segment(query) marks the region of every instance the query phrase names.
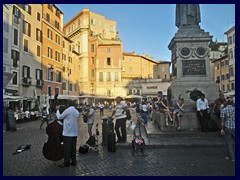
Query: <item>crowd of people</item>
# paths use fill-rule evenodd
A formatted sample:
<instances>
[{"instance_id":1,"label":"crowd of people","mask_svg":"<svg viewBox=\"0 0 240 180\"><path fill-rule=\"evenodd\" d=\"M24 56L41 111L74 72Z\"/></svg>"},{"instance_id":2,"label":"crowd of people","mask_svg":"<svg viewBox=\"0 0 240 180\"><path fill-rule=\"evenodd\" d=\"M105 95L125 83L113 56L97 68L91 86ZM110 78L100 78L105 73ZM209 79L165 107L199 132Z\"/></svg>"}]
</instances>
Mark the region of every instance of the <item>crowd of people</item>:
<instances>
[{"instance_id":1,"label":"crowd of people","mask_svg":"<svg viewBox=\"0 0 240 180\"><path fill-rule=\"evenodd\" d=\"M104 104L99 102L95 107L89 104L85 103L80 110L76 108L74 101L69 101L68 106L62 105L56 102L51 108L49 113L46 106L43 107L42 112L42 121L40 125L40 130L46 121L48 127L55 118L62 127L62 134L64 154L64 162L60 167L68 167L71 165L76 165L76 145L78 134L78 125L80 114L86 119L85 122L87 125L87 131L90 138L93 135L92 130L94 124L96 108L98 108L100 113L100 117L104 116L104 111L105 107ZM178 98L174 104L174 106L168 102L166 95L163 95L161 91L159 91L156 99L152 99L151 101L136 101L131 105L120 97L115 98L116 102L110 117L115 119L115 130L117 138L117 143L122 143L126 142L127 138L126 124L127 118L127 110L132 106L134 106L137 114L141 116L142 122L146 127L150 119L152 122L154 110L163 113L166 127L170 126L175 127L177 124L177 130L181 130L181 120L184 115L184 99L183 94L179 94ZM221 134L225 136L226 146L227 144L228 159L234 160L235 158L232 147L235 136L235 109L232 98L225 99L221 93L219 98L214 101L213 111L219 119L221 123ZM202 93L197 101L196 101L197 117L200 123L202 132L208 132L207 122L209 117L209 106L208 101L205 97L205 94ZM8 113L10 129L13 131L17 131L16 122L14 115L14 111L9 107Z\"/></svg>"}]
</instances>

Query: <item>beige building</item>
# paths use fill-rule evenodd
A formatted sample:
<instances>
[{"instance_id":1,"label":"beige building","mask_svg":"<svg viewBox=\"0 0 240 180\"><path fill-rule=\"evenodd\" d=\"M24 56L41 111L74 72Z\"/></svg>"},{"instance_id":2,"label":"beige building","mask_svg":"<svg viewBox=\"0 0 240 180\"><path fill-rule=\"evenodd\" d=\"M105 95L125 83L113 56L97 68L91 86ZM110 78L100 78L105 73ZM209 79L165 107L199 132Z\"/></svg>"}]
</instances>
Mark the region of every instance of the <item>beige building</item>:
<instances>
[{"instance_id":1,"label":"beige building","mask_svg":"<svg viewBox=\"0 0 240 180\"><path fill-rule=\"evenodd\" d=\"M41 20L42 14L42 4L18 4L18 6L21 10L21 22L22 26L21 33L21 42L20 61L19 65L20 65L19 73L20 79L20 93L23 98L23 110L32 110L35 106L36 100L40 101L40 97L42 93L41 91L42 85L42 72L41 68L42 58L41 52L42 46L42 32L41 28L42 18Z\"/></svg>"},{"instance_id":2,"label":"beige building","mask_svg":"<svg viewBox=\"0 0 240 180\"><path fill-rule=\"evenodd\" d=\"M4 4L3 7L3 71L6 72L12 73L15 75L6 88L3 93L7 95L15 96L20 95L19 89L19 85L22 83L18 80L20 80L19 69L20 54L21 48L21 37L20 39L21 31L21 25L22 27L21 18L21 13L20 8L13 4Z\"/></svg>"},{"instance_id":3,"label":"beige building","mask_svg":"<svg viewBox=\"0 0 240 180\"><path fill-rule=\"evenodd\" d=\"M64 32L67 38L71 40L79 53L80 69L79 81L80 85L80 91L81 95L88 94L92 94L102 96L114 96L114 91L117 92L122 88L119 82L121 82L121 68L122 44L117 35L116 26L116 21L106 19L105 17L99 14L91 12L89 9L82 9L80 12L64 25Z\"/></svg>"},{"instance_id":4,"label":"beige building","mask_svg":"<svg viewBox=\"0 0 240 180\"><path fill-rule=\"evenodd\" d=\"M210 62L212 62L222 57L224 52L227 48L227 42L211 42L209 45L209 56ZM215 78L215 68L214 63L210 63L210 66L212 79L216 81Z\"/></svg>"},{"instance_id":5,"label":"beige building","mask_svg":"<svg viewBox=\"0 0 240 180\"><path fill-rule=\"evenodd\" d=\"M223 54L221 58L212 61L212 62L214 65L214 80L219 86L219 90L224 93L230 91L230 87L229 78L230 80L229 71L229 65L228 67L229 62L227 53L225 54Z\"/></svg>"},{"instance_id":6,"label":"beige building","mask_svg":"<svg viewBox=\"0 0 240 180\"><path fill-rule=\"evenodd\" d=\"M231 28L226 32L224 33L227 35L228 43L228 52L229 66L230 82L230 93L229 91L228 95L234 95L235 97L235 86L236 88L235 83L235 26L234 26Z\"/></svg>"}]
</instances>

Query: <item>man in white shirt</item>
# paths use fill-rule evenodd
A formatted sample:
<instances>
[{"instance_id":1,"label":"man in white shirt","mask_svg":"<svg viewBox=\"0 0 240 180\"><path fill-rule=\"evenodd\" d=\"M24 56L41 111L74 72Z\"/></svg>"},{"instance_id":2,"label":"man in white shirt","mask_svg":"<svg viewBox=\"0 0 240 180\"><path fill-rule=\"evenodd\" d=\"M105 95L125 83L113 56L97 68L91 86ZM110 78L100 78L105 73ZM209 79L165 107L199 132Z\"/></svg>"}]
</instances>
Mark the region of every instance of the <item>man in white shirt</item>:
<instances>
[{"instance_id":1,"label":"man in white shirt","mask_svg":"<svg viewBox=\"0 0 240 180\"><path fill-rule=\"evenodd\" d=\"M126 132L126 116L127 104L126 104L121 100L123 100L119 95L116 99L117 104L114 110L113 109L112 118L115 115L116 120L115 129L118 139L117 141L118 143L122 143L126 142L127 135ZM121 135L120 132L120 128L121 130Z\"/></svg>"},{"instance_id":2,"label":"man in white shirt","mask_svg":"<svg viewBox=\"0 0 240 180\"><path fill-rule=\"evenodd\" d=\"M75 107L74 106L74 101L70 101L69 103L69 107L65 110L64 110L62 114L58 113L57 112L57 117L59 120L63 120L63 133L64 153L64 164L59 167L69 167L69 165L71 165L75 166L76 164L76 147L78 132L78 127L79 113ZM57 110L59 110L59 106L57 106ZM70 162L71 159L71 164Z\"/></svg>"},{"instance_id":3,"label":"man in white shirt","mask_svg":"<svg viewBox=\"0 0 240 180\"><path fill-rule=\"evenodd\" d=\"M209 115L208 112L209 107L208 105L208 101L209 100L205 99L205 94L202 93L196 103L197 111L197 116L200 122L201 127L201 131L204 132L208 132L207 125L207 120Z\"/></svg>"}]
</instances>

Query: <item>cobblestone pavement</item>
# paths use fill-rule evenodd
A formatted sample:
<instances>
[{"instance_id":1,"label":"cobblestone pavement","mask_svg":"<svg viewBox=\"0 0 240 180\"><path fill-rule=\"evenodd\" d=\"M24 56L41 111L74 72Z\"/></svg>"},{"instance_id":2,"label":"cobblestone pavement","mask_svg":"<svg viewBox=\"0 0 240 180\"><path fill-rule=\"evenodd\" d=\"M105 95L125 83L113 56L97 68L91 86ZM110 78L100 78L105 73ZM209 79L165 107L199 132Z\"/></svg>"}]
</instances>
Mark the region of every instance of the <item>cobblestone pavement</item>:
<instances>
[{"instance_id":1,"label":"cobblestone pavement","mask_svg":"<svg viewBox=\"0 0 240 180\"><path fill-rule=\"evenodd\" d=\"M209 176L235 176L235 163L225 160L226 148L224 147L209 147L191 148L187 147L171 148L146 148L144 155L132 152L131 148L124 148L118 147L116 152L108 152L105 146L101 146L98 152L91 151L86 154L81 154L77 153L77 166L73 166L66 168L59 168L56 164L61 164L62 160L55 164L43 157L42 150L43 145L47 140L47 136L44 129L39 130L40 121L34 121L30 122L17 124L18 132L3 132L3 175L6 176L127 176ZM80 119L79 127L80 131L77 144L77 148L87 140L87 126ZM21 145L25 145L27 144L31 144L31 149L15 155L11 154ZM96 121L101 124L101 121L99 117L99 110L96 113ZM101 135L101 125L99 128Z\"/></svg>"}]
</instances>

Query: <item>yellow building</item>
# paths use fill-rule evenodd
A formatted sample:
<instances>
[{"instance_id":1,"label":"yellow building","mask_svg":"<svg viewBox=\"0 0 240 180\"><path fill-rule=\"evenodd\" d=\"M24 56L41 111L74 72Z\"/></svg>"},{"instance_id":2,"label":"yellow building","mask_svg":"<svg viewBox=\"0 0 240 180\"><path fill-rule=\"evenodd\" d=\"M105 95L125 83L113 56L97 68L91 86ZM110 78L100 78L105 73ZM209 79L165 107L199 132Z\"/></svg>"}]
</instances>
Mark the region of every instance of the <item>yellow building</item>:
<instances>
[{"instance_id":1,"label":"yellow building","mask_svg":"<svg viewBox=\"0 0 240 180\"><path fill-rule=\"evenodd\" d=\"M155 67L157 63L150 57L146 55L139 55L134 52L123 52L122 67L122 76L123 78L136 79L144 79L148 78L153 79L154 73L154 65Z\"/></svg>"},{"instance_id":2,"label":"yellow building","mask_svg":"<svg viewBox=\"0 0 240 180\"><path fill-rule=\"evenodd\" d=\"M76 47L76 51L80 54L79 58L80 68L79 81L81 94L92 94L102 96L114 96L114 91L116 92L122 88L119 82L121 82L121 68L122 48L122 44L120 40L118 40L118 34L116 30L116 21L106 19L105 17L99 14L91 12L89 9L83 9L69 21L64 25L64 31L66 38L70 39L73 43L72 44Z\"/></svg>"},{"instance_id":3,"label":"yellow building","mask_svg":"<svg viewBox=\"0 0 240 180\"><path fill-rule=\"evenodd\" d=\"M63 66L62 62L63 40L63 33L62 29L63 25L63 14L55 5L51 4L43 4L42 7L42 32L43 36L42 45L42 69L43 73L44 85L42 89L42 91L44 99L44 103L47 103L47 99L51 96L53 96L56 94L62 94L62 72Z\"/></svg>"}]
</instances>

